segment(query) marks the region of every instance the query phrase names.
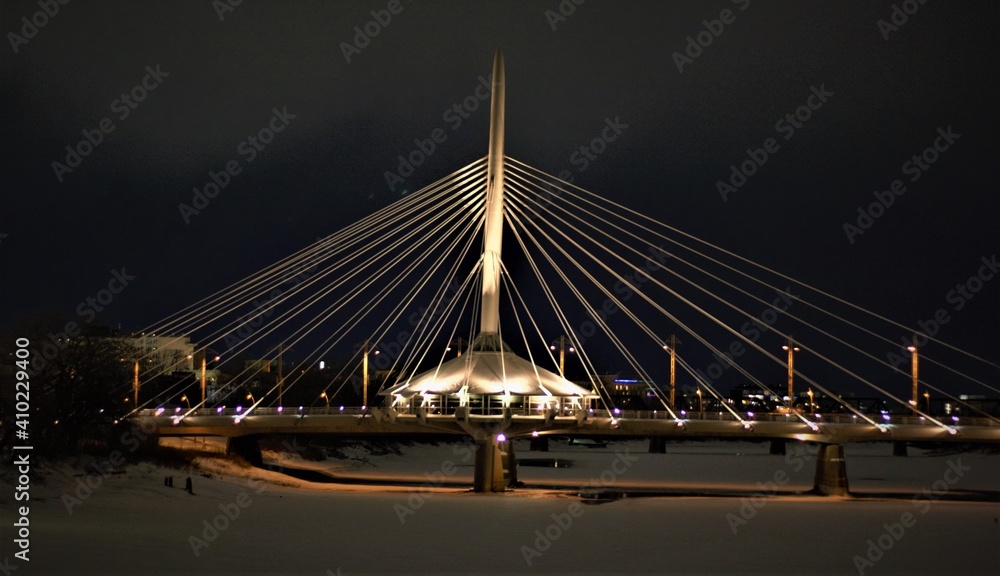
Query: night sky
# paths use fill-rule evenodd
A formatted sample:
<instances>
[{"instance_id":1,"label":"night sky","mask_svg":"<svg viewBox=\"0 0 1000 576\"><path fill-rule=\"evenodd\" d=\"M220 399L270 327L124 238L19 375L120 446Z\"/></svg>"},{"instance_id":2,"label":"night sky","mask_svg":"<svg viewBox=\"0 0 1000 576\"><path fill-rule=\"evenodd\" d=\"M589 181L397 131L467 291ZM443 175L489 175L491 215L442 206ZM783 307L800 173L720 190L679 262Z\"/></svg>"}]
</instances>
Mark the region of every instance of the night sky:
<instances>
[{"instance_id":1,"label":"night sky","mask_svg":"<svg viewBox=\"0 0 1000 576\"><path fill-rule=\"evenodd\" d=\"M988 280L958 311L947 295L999 252L997 61L997 3L989 2L902 2L651 2L491 1L244 2L228 11L228 3L201 0L162 2L70 2L36 29L22 21L41 11L37 2L5 2L2 9L3 208L0 212L0 257L4 329L23 319L55 312L74 318L78 304L107 285L115 269L136 277L99 318L126 331L141 328L487 154L489 112L486 103L459 121L447 111L475 92L499 45L505 51L507 83L506 154L554 174L568 169L581 186L910 326L945 307L951 314L939 337L1000 363L1000 280ZM242 167L220 194L186 223L178 207L234 159ZM770 137L779 147L756 172L724 201L717 184ZM448 137L403 184L389 185L385 175L437 128ZM618 139L582 171L571 155L601 132L607 118L627 125ZM899 178L907 188L863 233L850 235L844 229ZM109 130L71 172L54 167L103 121ZM241 143L269 123L277 108L288 124L260 151ZM398 12L360 49L344 49L387 6ZM776 123L810 101L818 106L799 127ZM941 150L925 169L907 163L937 141ZM142 102L122 102L121 96L146 82ZM687 45L700 34L712 42L698 50Z\"/></svg>"}]
</instances>

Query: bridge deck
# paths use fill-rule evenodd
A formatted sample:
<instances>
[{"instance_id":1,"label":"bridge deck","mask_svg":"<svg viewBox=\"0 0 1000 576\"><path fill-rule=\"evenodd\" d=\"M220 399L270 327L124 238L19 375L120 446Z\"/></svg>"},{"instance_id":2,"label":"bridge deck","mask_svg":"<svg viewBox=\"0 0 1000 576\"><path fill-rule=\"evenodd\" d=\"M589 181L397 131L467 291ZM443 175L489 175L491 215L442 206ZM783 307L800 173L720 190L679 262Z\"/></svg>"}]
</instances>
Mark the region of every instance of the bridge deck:
<instances>
[{"instance_id":1,"label":"bridge deck","mask_svg":"<svg viewBox=\"0 0 1000 576\"><path fill-rule=\"evenodd\" d=\"M659 436L679 438L698 438L789 439L833 444L884 441L1000 442L1000 424L990 419L962 418L948 421L949 429L921 417L899 416L881 418L880 428L854 416L834 415L811 418L808 424L793 416L782 414L759 414L745 424L726 413L687 414L683 421L674 420L665 412L626 412L613 418L584 414L557 416L551 413L535 415L489 415L392 414L377 410L362 414L359 409L330 409L278 410L260 409L247 416L231 410L213 412L169 415L163 412L144 411L139 415L144 427L162 436L211 436L234 437L268 434L330 434L353 435L420 434L469 434L477 428L504 433L509 439L534 435L605 436Z\"/></svg>"}]
</instances>

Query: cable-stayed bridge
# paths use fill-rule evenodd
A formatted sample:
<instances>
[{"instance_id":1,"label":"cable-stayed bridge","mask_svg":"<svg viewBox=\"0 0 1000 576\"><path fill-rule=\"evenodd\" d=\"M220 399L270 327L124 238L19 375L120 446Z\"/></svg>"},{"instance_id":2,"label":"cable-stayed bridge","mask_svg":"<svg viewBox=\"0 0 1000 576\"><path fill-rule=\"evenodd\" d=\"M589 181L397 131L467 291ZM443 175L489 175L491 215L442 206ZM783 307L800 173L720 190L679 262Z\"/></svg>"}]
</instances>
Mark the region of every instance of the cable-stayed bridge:
<instances>
[{"instance_id":1,"label":"cable-stayed bridge","mask_svg":"<svg viewBox=\"0 0 1000 576\"><path fill-rule=\"evenodd\" d=\"M477 440L475 490L502 491L515 472L512 439L552 435L752 438L819 442L823 447L817 462L817 490L822 493L846 493L842 443L873 441L1000 442L1000 419L962 398L954 384L1000 393L984 378L968 374L967 365L978 364L995 374L997 364L931 337L909 345L884 333L915 333L910 328L695 237L504 154L505 80L502 53L494 61L489 154L371 215L146 328L145 333L197 335L203 355L225 345L228 358L261 349L281 367L281 354L293 348L308 366L344 347L355 345L355 356L344 368L362 365L361 408L330 407L330 400L343 393L344 371L332 378L311 406L285 406L284 397L303 382L303 373L280 374L273 387L244 399L239 385L265 368L252 363L212 396L207 393L203 365L200 400L172 410L138 402L141 386L157 375L137 375L133 384L139 417L155 424L160 436L216 435L232 438L234 447L253 457L255 437L266 434L470 434ZM610 356L647 384L648 410L619 406L599 368ZM722 375L738 377L777 402L765 414L728 399L717 387ZM835 391L845 382L883 398L893 410L867 407ZM370 356L383 351L390 361L378 389L369 390ZM646 359L654 352L670 364L669 384L658 384ZM799 356L837 376L837 386L795 365ZM565 357L568 350L586 377L573 382L566 378ZM691 363L695 349L719 360L702 371ZM930 394L948 401L952 414L931 413ZM786 376L780 383L759 375L762 366L773 366ZM774 350L760 338L766 331L783 340L784 351ZM819 412L813 399L814 389L836 408ZM962 368L926 354L929 348L960 360ZM875 342L894 352L883 358L861 342ZM947 377L946 383L919 375L928 366ZM678 402L677 392L697 398L697 407ZM550 345L552 325L565 334Z\"/></svg>"}]
</instances>

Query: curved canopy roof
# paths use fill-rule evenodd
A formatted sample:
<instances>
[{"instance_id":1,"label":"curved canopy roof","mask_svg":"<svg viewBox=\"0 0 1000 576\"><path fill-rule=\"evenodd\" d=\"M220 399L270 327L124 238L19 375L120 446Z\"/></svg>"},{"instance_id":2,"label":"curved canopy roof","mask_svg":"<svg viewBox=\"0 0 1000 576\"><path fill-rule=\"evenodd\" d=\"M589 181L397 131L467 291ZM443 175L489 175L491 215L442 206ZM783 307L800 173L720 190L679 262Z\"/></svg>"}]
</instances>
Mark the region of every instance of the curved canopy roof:
<instances>
[{"instance_id":1,"label":"curved canopy roof","mask_svg":"<svg viewBox=\"0 0 1000 576\"><path fill-rule=\"evenodd\" d=\"M466 385L468 395L501 395L506 393L522 396L594 396L593 392L571 382L557 374L539 367L509 351L480 351L474 350L414 377L387 390L383 394L410 397L420 394L434 394L439 395L458 394Z\"/></svg>"}]
</instances>

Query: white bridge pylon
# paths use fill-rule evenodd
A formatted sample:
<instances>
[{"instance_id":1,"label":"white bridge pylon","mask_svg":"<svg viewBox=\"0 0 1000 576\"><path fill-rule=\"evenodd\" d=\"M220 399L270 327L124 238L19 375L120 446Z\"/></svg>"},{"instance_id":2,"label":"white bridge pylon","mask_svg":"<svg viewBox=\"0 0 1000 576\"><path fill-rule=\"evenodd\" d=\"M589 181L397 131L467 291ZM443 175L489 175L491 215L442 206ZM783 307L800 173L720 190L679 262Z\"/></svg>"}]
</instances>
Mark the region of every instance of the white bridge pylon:
<instances>
[{"instance_id":1,"label":"white bridge pylon","mask_svg":"<svg viewBox=\"0 0 1000 576\"><path fill-rule=\"evenodd\" d=\"M562 375L554 373L514 354L500 336L500 303L505 194L504 122L505 118L505 72L502 52L498 49L493 64L489 150L487 161L483 248L481 259L481 282L480 327L468 353L407 379L382 393L393 398L393 407L405 405L411 410L432 405L443 406L449 397L457 397L457 409L467 409L473 400L486 411L493 403L508 411L515 399L521 405L539 404L548 409L582 411L596 395L592 391L572 383ZM565 406L559 400L568 398L571 402ZM414 403L414 397L419 397L419 403Z\"/></svg>"},{"instance_id":2,"label":"white bridge pylon","mask_svg":"<svg viewBox=\"0 0 1000 576\"><path fill-rule=\"evenodd\" d=\"M201 349L217 352L224 371L236 372L226 361L244 354L268 361L293 348L304 366L311 366L358 342L383 343L395 379L381 384L380 394L398 411L434 409L503 420L513 409L537 416L543 413L617 419L616 396L600 378L591 347L616 357L646 384L656 404L680 426L696 415L670 404L662 368L648 369L640 358L658 352L665 367L668 336L676 332L684 343L683 355L675 351L680 383L690 399L697 390L700 416L711 410L753 431L755 413L720 394L719 384L748 383L769 394L787 417L816 431L824 424L820 413L800 407L805 386L815 390L833 408L862 424L888 430L888 416L844 399L833 389L848 381L887 400L887 407L922 418L928 424L953 434L959 422L910 397L911 383L973 416L982 412L958 397L957 382L1000 392L995 385L996 364L931 337L920 351L906 351L898 336L916 331L503 154L505 77L503 57L498 49L493 67L489 154L353 224L145 328L146 333L191 335ZM189 407L178 418L240 403L245 405L237 423L264 405L281 410L278 394L292 395L306 372L296 372L244 400L232 392L259 376L265 363L255 363L240 371L216 395ZM574 361L587 375L583 387L567 380L547 344L556 334L543 335L541 315L561 328L577 352ZM336 398L371 347L365 344L311 403L313 407ZM775 294L791 288L791 304L757 336L740 325L761 321L761 310L772 308ZM516 243L520 273L530 277L516 284L501 253L505 227ZM886 352L921 355L922 376L887 361ZM716 377L693 359L710 355L729 358L724 376ZM473 342L466 352L449 360L445 346L464 334ZM836 382L811 378L802 365L824 366L840 375ZM526 357L519 357L504 341L502 329L514 325ZM779 347L794 332L798 358L793 367ZM796 397L783 395L786 373L797 382ZM738 356L727 353L737 344L745 351ZM966 366L977 366L990 374L986 378ZM580 329L584 319L594 329L589 334ZM956 357L963 362L961 371L950 365ZM764 374L752 365L774 366ZM157 375L141 374L143 384ZM467 262L480 254L471 271ZM935 358L949 355L949 365Z\"/></svg>"}]
</instances>

